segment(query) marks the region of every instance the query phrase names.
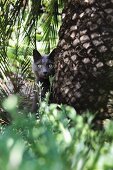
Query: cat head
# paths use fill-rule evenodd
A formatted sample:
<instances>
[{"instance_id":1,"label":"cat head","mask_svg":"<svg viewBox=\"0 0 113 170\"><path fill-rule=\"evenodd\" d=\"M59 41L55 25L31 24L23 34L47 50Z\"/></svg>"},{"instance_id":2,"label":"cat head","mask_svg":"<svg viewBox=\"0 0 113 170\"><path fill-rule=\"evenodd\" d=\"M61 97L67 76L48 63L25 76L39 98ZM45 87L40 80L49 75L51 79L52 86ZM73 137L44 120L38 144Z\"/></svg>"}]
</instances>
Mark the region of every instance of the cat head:
<instances>
[{"instance_id":1,"label":"cat head","mask_svg":"<svg viewBox=\"0 0 113 170\"><path fill-rule=\"evenodd\" d=\"M46 55L41 55L35 48L33 51L33 70L35 74L37 79L41 79L40 78L44 79L48 79L49 77L50 76L54 74L54 62L55 48L50 54Z\"/></svg>"}]
</instances>

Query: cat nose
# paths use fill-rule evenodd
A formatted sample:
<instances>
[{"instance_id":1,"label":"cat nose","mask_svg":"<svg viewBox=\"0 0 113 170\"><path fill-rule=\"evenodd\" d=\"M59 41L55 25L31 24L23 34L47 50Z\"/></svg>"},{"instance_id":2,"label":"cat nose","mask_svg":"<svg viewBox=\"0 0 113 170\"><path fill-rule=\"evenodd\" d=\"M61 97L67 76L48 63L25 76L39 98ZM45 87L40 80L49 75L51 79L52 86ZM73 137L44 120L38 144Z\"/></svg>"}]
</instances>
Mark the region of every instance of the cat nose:
<instances>
[{"instance_id":1,"label":"cat nose","mask_svg":"<svg viewBox=\"0 0 113 170\"><path fill-rule=\"evenodd\" d=\"M43 75L47 75L47 71L42 72L45 74Z\"/></svg>"}]
</instances>

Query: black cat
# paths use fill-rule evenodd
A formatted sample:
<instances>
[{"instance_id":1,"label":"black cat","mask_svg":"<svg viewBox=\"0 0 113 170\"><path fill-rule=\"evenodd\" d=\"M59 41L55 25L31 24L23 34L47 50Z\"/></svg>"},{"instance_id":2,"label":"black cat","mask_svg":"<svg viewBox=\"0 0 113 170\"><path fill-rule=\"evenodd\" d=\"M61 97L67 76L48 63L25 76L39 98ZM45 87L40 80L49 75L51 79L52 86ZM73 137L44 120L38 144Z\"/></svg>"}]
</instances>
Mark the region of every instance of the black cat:
<instances>
[{"instance_id":1,"label":"black cat","mask_svg":"<svg viewBox=\"0 0 113 170\"><path fill-rule=\"evenodd\" d=\"M55 49L48 55L44 55L42 56L35 48L33 51L33 64L32 68L36 78L36 83L39 84L40 82L41 86L41 94L39 94L40 92L39 88L36 88L34 91L34 98L32 108L32 112L36 112L38 108L39 99L40 97L42 101L45 96L46 92L48 92L50 89L50 84L49 77L54 75L54 61Z\"/></svg>"}]
</instances>

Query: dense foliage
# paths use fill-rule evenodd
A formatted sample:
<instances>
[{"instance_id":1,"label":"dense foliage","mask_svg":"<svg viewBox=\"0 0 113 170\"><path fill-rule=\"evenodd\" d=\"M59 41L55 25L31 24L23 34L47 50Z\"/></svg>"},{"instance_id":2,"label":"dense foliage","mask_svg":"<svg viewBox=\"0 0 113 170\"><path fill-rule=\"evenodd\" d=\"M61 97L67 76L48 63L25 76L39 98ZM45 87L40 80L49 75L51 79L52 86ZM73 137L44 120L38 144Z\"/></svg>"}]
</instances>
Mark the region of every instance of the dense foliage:
<instances>
[{"instance_id":1,"label":"dense foliage","mask_svg":"<svg viewBox=\"0 0 113 170\"><path fill-rule=\"evenodd\" d=\"M3 106L6 110L10 112L13 118L13 121L11 125L7 127L1 128L0 141L0 170L26 170L30 169L35 170L81 170L112 170L113 168L112 160L113 150L113 136L112 132L113 122L111 121L105 121L105 131L95 131L92 129L91 122L92 118L87 114L87 117L82 117L77 115L74 109L68 106L58 106L55 104L51 104L49 107L44 101L40 108L40 119L36 121L32 115L30 115L27 117L21 112L17 110L16 105L17 107L18 100L16 96L12 96L3 102ZM89 117L87 120L86 118Z\"/></svg>"}]
</instances>

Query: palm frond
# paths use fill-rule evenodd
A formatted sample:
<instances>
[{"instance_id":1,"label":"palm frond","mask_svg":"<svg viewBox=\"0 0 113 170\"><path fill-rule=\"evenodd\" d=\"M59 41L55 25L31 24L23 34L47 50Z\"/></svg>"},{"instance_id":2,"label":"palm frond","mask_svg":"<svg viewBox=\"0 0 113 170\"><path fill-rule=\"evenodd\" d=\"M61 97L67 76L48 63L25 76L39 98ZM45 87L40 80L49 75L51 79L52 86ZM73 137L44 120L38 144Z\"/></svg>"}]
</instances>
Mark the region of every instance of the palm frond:
<instances>
[{"instance_id":1,"label":"palm frond","mask_svg":"<svg viewBox=\"0 0 113 170\"><path fill-rule=\"evenodd\" d=\"M58 31L60 25L59 24L61 20L61 13L64 2L63 0L37 0L39 1L33 0L5 0L7 1L1 0L0 5L1 9L0 14L0 50L1 48L0 57L0 102L7 96L14 93L18 93L23 96L28 100L32 97L34 77L33 78L31 65L32 59L32 50L36 47L43 52L49 53L51 49L55 47L58 39L57 37ZM1 104L0 108L1 110Z\"/></svg>"}]
</instances>

